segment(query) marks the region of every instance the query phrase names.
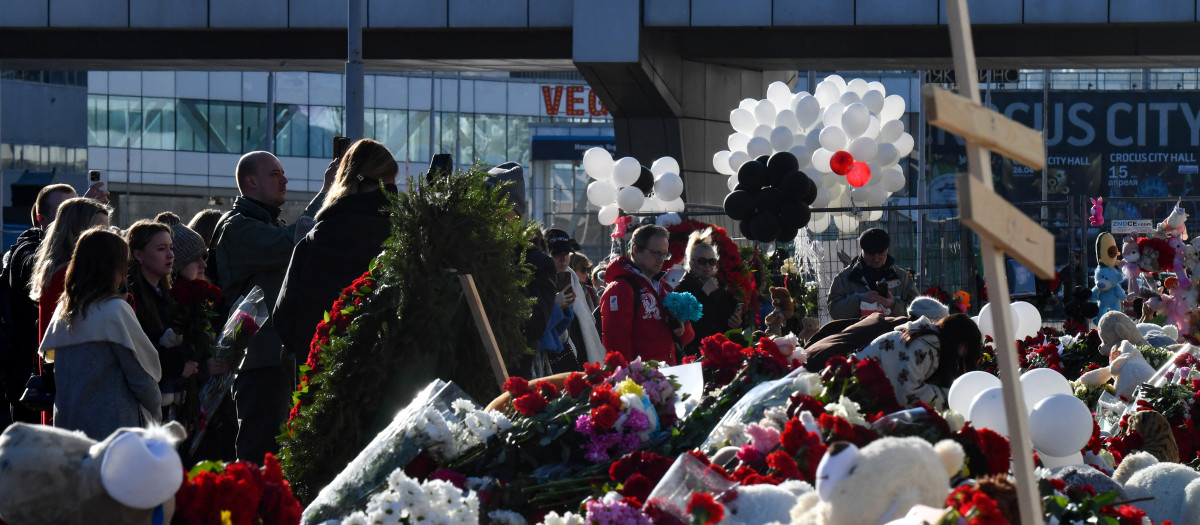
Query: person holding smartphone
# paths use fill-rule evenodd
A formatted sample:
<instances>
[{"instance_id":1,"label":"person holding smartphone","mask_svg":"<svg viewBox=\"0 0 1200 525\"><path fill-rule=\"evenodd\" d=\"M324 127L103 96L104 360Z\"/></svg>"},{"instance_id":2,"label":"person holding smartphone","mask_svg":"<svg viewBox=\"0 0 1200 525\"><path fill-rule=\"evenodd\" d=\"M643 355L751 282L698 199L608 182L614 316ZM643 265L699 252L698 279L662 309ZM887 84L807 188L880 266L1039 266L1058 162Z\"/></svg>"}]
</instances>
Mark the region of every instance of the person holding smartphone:
<instances>
[{"instance_id":1,"label":"person holding smartphone","mask_svg":"<svg viewBox=\"0 0 1200 525\"><path fill-rule=\"evenodd\" d=\"M561 308L570 309L571 322L563 329L556 333L564 345L562 354L549 355L553 373L582 370L582 362L602 362L604 357L604 347L596 328L586 302L583 298L585 293L578 277L570 267L571 254L580 249L579 244L561 229L548 229L544 234L549 253L554 262L558 277L559 294L556 298L556 304Z\"/></svg>"},{"instance_id":2,"label":"person holding smartphone","mask_svg":"<svg viewBox=\"0 0 1200 525\"><path fill-rule=\"evenodd\" d=\"M675 291L692 293L702 305L702 317L694 323L695 338L684 347L684 355L698 356L700 344L704 338L740 327L742 322L742 304L738 304L729 289L728 283L716 274L720 263L712 235L712 229L697 230L690 235L685 253L684 267L688 270Z\"/></svg>"}]
</instances>

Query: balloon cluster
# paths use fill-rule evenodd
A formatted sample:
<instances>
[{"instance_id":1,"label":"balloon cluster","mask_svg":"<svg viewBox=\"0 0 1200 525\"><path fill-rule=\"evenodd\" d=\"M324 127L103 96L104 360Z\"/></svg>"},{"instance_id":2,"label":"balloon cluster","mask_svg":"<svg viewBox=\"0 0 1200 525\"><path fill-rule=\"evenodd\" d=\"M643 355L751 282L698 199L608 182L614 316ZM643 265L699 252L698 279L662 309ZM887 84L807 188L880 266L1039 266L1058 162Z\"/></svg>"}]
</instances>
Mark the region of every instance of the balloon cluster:
<instances>
[{"instance_id":1,"label":"balloon cluster","mask_svg":"<svg viewBox=\"0 0 1200 525\"><path fill-rule=\"evenodd\" d=\"M809 169L818 191L812 206L817 208L832 207L882 206L890 195L904 187L905 177L898 161L910 153L914 145L913 137L906 132L902 120L905 109L904 99L898 95L887 95L883 83L854 79L848 82L838 75L831 75L818 84L813 93L803 92L793 94L785 83L775 82L768 87L766 100L745 99L729 115L735 132L728 137L728 149L714 153L713 163L717 172L731 176L727 184L731 190L739 183L737 175L744 164L760 156L787 151L797 158L801 170ZM848 214L839 214L831 218L843 232L857 229L858 218ZM813 214L809 229L817 232L824 231L832 220L828 213ZM881 211L866 212L865 220L877 220L883 216Z\"/></svg>"},{"instance_id":2,"label":"balloon cluster","mask_svg":"<svg viewBox=\"0 0 1200 525\"><path fill-rule=\"evenodd\" d=\"M807 175L799 170L799 162L793 154L785 151L746 162L741 165L736 177L737 183L724 200L724 211L731 218L738 221L742 235L748 239L763 242L787 242L795 239L799 229L808 225L811 215L810 207L817 195L818 189L814 181Z\"/></svg>"},{"instance_id":3,"label":"balloon cluster","mask_svg":"<svg viewBox=\"0 0 1200 525\"><path fill-rule=\"evenodd\" d=\"M585 171L594 181L589 184L586 191L589 203L600 207L597 218L605 226L615 224L621 210L627 213L650 212L682 212L685 206L681 197L684 187L678 162L670 157L662 157L655 161L649 169L630 156L614 160L605 148L593 147L584 152L583 165Z\"/></svg>"}]
</instances>

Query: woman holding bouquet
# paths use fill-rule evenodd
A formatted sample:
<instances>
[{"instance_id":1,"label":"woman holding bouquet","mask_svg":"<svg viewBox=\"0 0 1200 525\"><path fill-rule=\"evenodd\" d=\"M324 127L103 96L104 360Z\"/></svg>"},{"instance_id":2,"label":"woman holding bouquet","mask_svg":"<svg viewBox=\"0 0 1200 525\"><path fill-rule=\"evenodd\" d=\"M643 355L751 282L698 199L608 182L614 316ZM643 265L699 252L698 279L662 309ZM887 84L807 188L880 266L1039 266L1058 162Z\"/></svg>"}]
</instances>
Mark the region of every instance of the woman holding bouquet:
<instances>
[{"instance_id":1,"label":"woman holding bouquet","mask_svg":"<svg viewBox=\"0 0 1200 525\"><path fill-rule=\"evenodd\" d=\"M57 392L54 404L54 426L83 432L91 439L102 440L120 427L146 426L161 421L161 394L157 385L162 373L157 351L143 332L132 309L118 291L125 278L129 249L120 236L102 229L91 229L80 237L65 275L65 291L42 340L40 352L47 361L56 364Z\"/></svg>"},{"instance_id":2,"label":"woman holding bouquet","mask_svg":"<svg viewBox=\"0 0 1200 525\"><path fill-rule=\"evenodd\" d=\"M717 274L719 262L711 227L691 232L686 246L684 265L687 272L676 288L675 292L688 292L695 296L702 306L702 317L694 324L695 336L691 342L684 347L684 355L698 356L700 343L702 339L718 333L724 333L740 326L742 320L738 308L737 301L729 290L729 284Z\"/></svg>"},{"instance_id":3,"label":"woman holding bouquet","mask_svg":"<svg viewBox=\"0 0 1200 525\"><path fill-rule=\"evenodd\" d=\"M354 143L337 163L336 176L323 205L315 217L316 225L296 245L273 313L275 326L286 348L296 356L297 362L305 364L316 327L341 291L367 270L371 260L380 254L383 241L390 235L390 227L388 194L396 192L395 180L398 173L398 165L387 148L375 140L363 139Z\"/></svg>"},{"instance_id":4,"label":"woman holding bouquet","mask_svg":"<svg viewBox=\"0 0 1200 525\"><path fill-rule=\"evenodd\" d=\"M963 314L953 314L934 323L925 316L899 326L893 331L876 338L872 343L856 354L859 359L876 358L892 384L898 402L905 407L911 407L921 401L938 410L946 409L947 390L958 376L976 369L982 352L982 336L975 322Z\"/></svg>"}]
</instances>

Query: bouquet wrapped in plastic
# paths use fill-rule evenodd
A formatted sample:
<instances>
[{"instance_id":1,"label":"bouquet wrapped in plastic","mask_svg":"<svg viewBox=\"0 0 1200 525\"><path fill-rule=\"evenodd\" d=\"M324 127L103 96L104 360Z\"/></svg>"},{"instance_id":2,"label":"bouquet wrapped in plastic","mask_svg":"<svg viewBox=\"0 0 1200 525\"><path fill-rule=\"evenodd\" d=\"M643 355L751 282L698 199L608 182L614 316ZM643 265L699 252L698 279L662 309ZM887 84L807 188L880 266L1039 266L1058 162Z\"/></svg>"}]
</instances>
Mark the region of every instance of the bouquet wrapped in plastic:
<instances>
[{"instance_id":1,"label":"bouquet wrapped in plastic","mask_svg":"<svg viewBox=\"0 0 1200 525\"><path fill-rule=\"evenodd\" d=\"M231 388L245 356L251 339L256 335L268 316L268 309L265 303L265 294L259 286L255 286L247 295L240 299L232 310L213 348L213 357L222 359L231 364L228 372L209 378L200 390L200 431L193 440L191 448L194 454L204 434L207 425Z\"/></svg>"}]
</instances>

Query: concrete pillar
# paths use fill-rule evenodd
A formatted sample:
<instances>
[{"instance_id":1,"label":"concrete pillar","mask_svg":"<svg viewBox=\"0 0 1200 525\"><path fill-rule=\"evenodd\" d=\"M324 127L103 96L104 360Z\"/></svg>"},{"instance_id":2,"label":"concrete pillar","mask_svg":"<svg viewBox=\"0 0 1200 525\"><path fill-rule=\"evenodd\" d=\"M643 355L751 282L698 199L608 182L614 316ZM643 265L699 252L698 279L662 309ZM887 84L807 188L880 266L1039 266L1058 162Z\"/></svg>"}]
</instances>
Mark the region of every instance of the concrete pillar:
<instances>
[{"instance_id":1,"label":"concrete pillar","mask_svg":"<svg viewBox=\"0 0 1200 525\"><path fill-rule=\"evenodd\" d=\"M767 85L780 80L794 87L797 71L774 72L687 61L682 58L668 31L642 28L640 22L640 3L636 0L576 0L574 6L573 60L578 69L612 114L617 145L617 156L632 156L647 165L659 157L669 155L679 160L685 185L684 200L690 203L720 204L727 193L726 177L713 170L711 160L713 153L726 148L727 136L734 132L728 121L729 113L744 98L765 98Z\"/></svg>"}]
</instances>

